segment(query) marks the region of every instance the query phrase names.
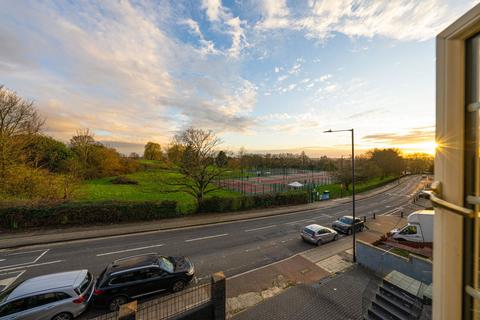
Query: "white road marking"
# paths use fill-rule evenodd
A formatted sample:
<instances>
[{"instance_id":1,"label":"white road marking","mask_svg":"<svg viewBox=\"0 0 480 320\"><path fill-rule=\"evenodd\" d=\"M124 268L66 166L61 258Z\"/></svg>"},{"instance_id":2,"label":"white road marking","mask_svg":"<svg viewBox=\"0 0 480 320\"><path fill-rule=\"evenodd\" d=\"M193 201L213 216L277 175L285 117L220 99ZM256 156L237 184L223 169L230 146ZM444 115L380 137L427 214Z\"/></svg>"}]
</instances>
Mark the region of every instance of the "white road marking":
<instances>
[{"instance_id":1,"label":"white road marking","mask_svg":"<svg viewBox=\"0 0 480 320\"><path fill-rule=\"evenodd\" d=\"M0 262L5 261L5 259L0 259Z\"/></svg>"},{"instance_id":2,"label":"white road marking","mask_svg":"<svg viewBox=\"0 0 480 320\"><path fill-rule=\"evenodd\" d=\"M37 252L42 252L46 249L41 249L39 250L28 251L20 252L16 252L8 254L7 255L7 256L11 256L18 255L27 254ZM47 251L49 250L48 248Z\"/></svg>"},{"instance_id":3,"label":"white road marking","mask_svg":"<svg viewBox=\"0 0 480 320\"><path fill-rule=\"evenodd\" d=\"M332 218L332 216L327 214L322 214L321 216L325 218ZM342 210L344 211L340 211L339 213L347 212L347 210Z\"/></svg>"},{"instance_id":4,"label":"white road marking","mask_svg":"<svg viewBox=\"0 0 480 320\"><path fill-rule=\"evenodd\" d=\"M110 252L98 254L96 255L97 257L110 255L122 253L127 252L142 250L151 248L164 246L164 244L160 244L156 245L146 246L144 247L134 248L122 250Z\"/></svg>"},{"instance_id":5,"label":"white road marking","mask_svg":"<svg viewBox=\"0 0 480 320\"><path fill-rule=\"evenodd\" d=\"M216 235L197 238L185 240L185 242L189 242L202 240L207 239L215 238L219 237L226 236L229 234L227 233L223 234Z\"/></svg>"},{"instance_id":6,"label":"white road marking","mask_svg":"<svg viewBox=\"0 0 480 320\"><path fill-rule=\"evenodd\" d=\"M36 267L46 265L54 264L63 262L66 260L55 260L57 261L53 261L41 263L29 265L22 266L5 269L0 270L0 271L4 272L5 271L11 271L26 268Z\"/></svg>"},{"instance_id":7,"label":"white road marking","mask_svg":"<svg viewBox=\"0 0 480 320\"><path fill-rule=\"evenodd\" d=\"M291 222L287 223L284 223L288 225L291 224L296 224L300 222L311 221L316 221L312 218L307 218L309 219L304 219Z\"/></svg>"},{"instance_id":8,"label":"white road marking","mask_svg":"<svg viewBox=\"0 0 480 320\"><path fill-rule=\"evenodd\" d=\"M4 271L7 268L15 267L19 266L23 266L27 265L34 264L46 254L50 249L47 249L43 251L43 253L38 256L34 261L18 264L4 266L0 267L0 271ZM20 252L22 253L18 253L8 254L10 255L14 255L28 253L32 253L30 252ZM37 250L35 251L31 251L34 252L38 252L43 250Z\"/></svg>"},{"instance_id":9,"label":"white road marking","mask_svg":"<svg viewBox=\"0 0 480 320\"><path fill-rule=\"evenodd\" d=\"M249 232L259 230L270 228L277 226L278 225L272 225L268 226L256 228L244 230L245 232Z\"/></svg>"},{"instance_id":10,"label":"white road marking","mask_svg":"<svg viewBox=\"0 0 480 320\"><path fill-rule=\"evenodd\" d=\"M20 271L16 271L4 273L0 274L0 276L8 275L12 274L16 274L16 276L11 277L0 280L0 287L4 287L3 288L0 292L5 290L13 283L22 275L26 272L26 270L22 270Z\"/></svg>"}]
</instances>

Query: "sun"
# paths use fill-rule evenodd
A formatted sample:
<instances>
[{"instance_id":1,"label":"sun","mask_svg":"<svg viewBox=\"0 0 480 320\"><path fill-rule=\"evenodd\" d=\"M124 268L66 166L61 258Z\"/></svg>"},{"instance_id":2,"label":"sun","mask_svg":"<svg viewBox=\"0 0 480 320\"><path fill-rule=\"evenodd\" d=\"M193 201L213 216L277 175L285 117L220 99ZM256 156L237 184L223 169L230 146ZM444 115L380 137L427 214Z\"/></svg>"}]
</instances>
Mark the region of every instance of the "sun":
<instances>
[{"instance_id":1,"label":"sun","mask_svg":"<svg viewBox=\"0 0 480 320\"><path fill-rule=\"evenodd\" d=\"M431 155L435 155L436 152L440 146L436 141L427 141L418 143L410 144L405 144L401 146L401 148L404 152L409 153L425 153Z\"/></svg>"}]
</instances>

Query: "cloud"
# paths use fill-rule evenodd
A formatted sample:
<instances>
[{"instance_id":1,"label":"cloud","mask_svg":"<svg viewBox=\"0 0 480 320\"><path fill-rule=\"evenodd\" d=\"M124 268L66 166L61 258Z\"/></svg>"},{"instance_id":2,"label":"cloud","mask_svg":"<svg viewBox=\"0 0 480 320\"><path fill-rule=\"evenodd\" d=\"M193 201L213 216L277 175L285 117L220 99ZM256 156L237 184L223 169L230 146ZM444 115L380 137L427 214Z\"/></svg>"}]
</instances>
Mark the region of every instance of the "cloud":
<instances>
[{"instance_id":1,"label":"cloud","mask_svg":"<svg viewBox=\"0 0 480 320\"><path fill-rule=\"evenodd\" d=\"M284 1L267 1L261 8L262 19L257 23L256 27L261 30L282 29L290 29L304 32L306 37L310 39L326 40L338 32L350 37L356 37L361 36L370 38L380 36L402 41L431 39L449 23L460 12L452 12L443 0L381 0L377 1L357 0L339 0L337 1L309 1L307 5L298 5L289 9Z\"/></svg>"},{"instance_id":2,"label":"cloud","mask_svg":"<svg viewBox=\"0 0 480 320\"><path fill-rule=\"evenodd\" d=\"M266 0L262 2L261 9L264 14L263 18L256 27L266 29L280 28L284 28L288 26L290 22L288 18L289 13L289 9L287 7L286 0Z\"/></svg>"},{"instance_id":3,"label":"cloud","mask_svg":"<svg viewBox=\"0 0 480 320\"><path fill-rule=\"evenodd\" d=\"M313 110L308 110L307 112L301 113L272 113L256 117L255 122L255 128L258 130L271 130L284 133L295 133L305 131L311 131L312 128L317 128L320 126L321 122L317 113Z\"/></svg>"},{"instance_id":4,"label":"cloud","mask_svg":"<svg viewBox=\"0 0 480 320\"><path fill-rule=\"evenodd\" d=\"M214 25L218 29L231 36L231 45L228 51L229 56L236 59L240 57L240 54L244 48L248 46L248 42L246 41L246 37L244 27L247 24L237 16L233 15L230 10L222 5L221 0L203 0L202 3L201 8L205 10L208 18Z\"/></svg>"},{"instance_id":5,"label":"cloud","mask_svg":"<svg viewBox=\"0 0 480 320\"><path fill-rule=\"evenodd\" d=\"M0 50L0 67L3 84L14 89L21 95L35 100L41 112L47 116L47 133L66 141L76 129L85 127L112 133L105 140L143 143L148 140L164 141L177 130L189 125L203 126L221 131L245 131L252 123L251 112L256 102L256 86L238 75L237 67L228 54L205 54L215 52L216 48L208 46L199 26L193 19L183 17L179 19L179 13L166 4L148 3L139 6L126 1L103 1L99 3L61 2L55 5L43 2L0 2L0 35L10 43ZM178 20L187 26L189 30L201 40L200 47L196 47L173 36L172 30L178 26ZM240 25L239 19L233 18L230 26L233 30ZM240 34L240 42L244 41Z\"/></svg>"},{"instance_id":6,"label":"cloud","mask_svg":"<svg viewBox=\"0 0 480 320\"><path fill-rule=\"evenodd\" d=\"M385 144L392 145L398 145L413 144L433 141L434 139L435 130L433 126L429 126L425 127L421 127L413 128L404 133L380 133L363 136L361 140L368 142Z\"/></svg>"}]
</instances>

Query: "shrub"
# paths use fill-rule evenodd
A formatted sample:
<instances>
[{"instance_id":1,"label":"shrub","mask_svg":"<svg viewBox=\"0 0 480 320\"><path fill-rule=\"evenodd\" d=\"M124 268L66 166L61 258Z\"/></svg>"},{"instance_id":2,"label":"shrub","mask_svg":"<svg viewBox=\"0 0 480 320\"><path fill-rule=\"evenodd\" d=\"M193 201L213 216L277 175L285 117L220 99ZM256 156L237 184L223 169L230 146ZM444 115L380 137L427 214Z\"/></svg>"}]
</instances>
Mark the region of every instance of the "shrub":
<instances>
[{"instance_id":1,"label":"shrub","mask_svg":"<svg viewBox=\"0 0 480 320\"><path fill-rule=\"evenodd\" d=\"M290 192L275 194L264 194L251 196L235 197L221 197L215 196L204 199L202 203L199 204L198 212L225 212L251 209L285 205L294 205L308 203L308 195L306 191L296 192Z\"/></svg>"},{"instance_id":2,"label":"shrub","mask_svg":"<svg viewBox=\"0 0 480 320\"><path fill-rule=\"evenodd\" d=\"M36 207L22 206L6 208L0 208L0 226L10 229L61 226L73 226L95 224L127 222L140 221L145 221L178 216L176 201L163 201L161 202L114 202L80 203L65 203L60 205L50 206L40 206Z\"/></svg>"},{"instance_id":3,"label":"shrub","mask_svg":"<svg viewBox=\"0 0 480 320\"><path fill-rule=\"evenodd\" d=\"M139 184L138 181L135 180L124 176L120 176L111 180L112 183L115 184L120 184L133 185L137 185Z\"/></svg>"}]
</instances>

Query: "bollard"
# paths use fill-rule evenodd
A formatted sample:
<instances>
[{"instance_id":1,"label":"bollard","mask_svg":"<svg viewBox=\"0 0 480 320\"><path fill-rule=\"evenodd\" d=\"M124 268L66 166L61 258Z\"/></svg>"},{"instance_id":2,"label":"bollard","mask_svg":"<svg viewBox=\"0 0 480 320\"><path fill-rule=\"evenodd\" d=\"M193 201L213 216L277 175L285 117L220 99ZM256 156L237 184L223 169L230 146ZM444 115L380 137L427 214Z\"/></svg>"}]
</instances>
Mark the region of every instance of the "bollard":
<instances>
[{"instance_id":1,"label":"bollard","mask_svg":"<svg viewBox=\"0 0 480 320\"><path fill-rule=\"evenodd\" d=\"M375 220L376 219L375 212L373 212L373 219Z\"/></svg>"},{"instance_id":2,"label":"bollard","mask_svg":"<svg viewBox=\"0 0 480 320\"><path fill-rule=\"evenodd\" d=\"M226 280L225 276L223 272L218 272L213 274L211 278L211 296L213 307L213 315L212 320L224 320L226 317Z\"/></svg>"},{"instance_id":3,"label":"bollard","mask_svg":"<svg viewBox=\"0 0 480 320\"><path fill-rule=\"evenodd\" d=\"M401 218L403 218L404 214L403 210L401 211L400 212Z\"/></svg>"},{"instance_id":4,"label":"bollard","mask_svg":"<svg viewBox=\"0 0 480 320\"><path fill-rule=\"evenodd\" d=\"M366 223L367 219L367 217L365 215L363 218L364 223Z\"/></svg>"}]
</instances>

